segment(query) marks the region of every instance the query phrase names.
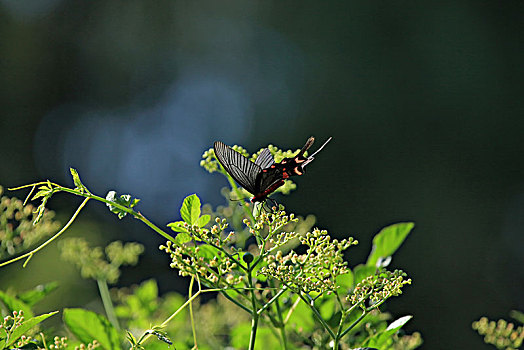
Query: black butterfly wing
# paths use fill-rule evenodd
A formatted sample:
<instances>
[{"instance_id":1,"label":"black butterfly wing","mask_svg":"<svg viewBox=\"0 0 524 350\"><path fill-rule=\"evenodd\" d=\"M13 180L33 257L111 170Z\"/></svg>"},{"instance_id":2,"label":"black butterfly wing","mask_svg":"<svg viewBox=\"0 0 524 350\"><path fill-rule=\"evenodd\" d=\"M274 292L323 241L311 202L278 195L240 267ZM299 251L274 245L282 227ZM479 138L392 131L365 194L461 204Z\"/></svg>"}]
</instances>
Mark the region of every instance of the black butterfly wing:
<instances>
[{"instance_id":1,"label":"black butterfly wing","mask_svg":"<svg viewBox=\"0 0 524 350\"><path fill-rule=\"evenodd\" d=\"M258 176L256 183L256 188L258 193L262 193L266 195L270 194L272 192L282 185L284 180L283 173L282 169L279 167L273 166L263 170Z\"/></svg>"},{"instance_id":2,"label":"black butterfly wing","mask_svg":"<svg viewBox=\"0 0 524 350\"><path fill-rule=\"evenodd\" d=\"M232 176L234 180L250 193L254 195L258 194L257 185L257 179L262 171L262 168L238 152L235 151L230 147L219 141L214 143L214 150L217 158L226 171L228 173Z\"/></svg>"},{"instance_id":3,"label":"black butterfly wing","mask_svg":"<svg viewBox=\"0 0 524 350\"><path fill-rule=\"evenodd\" d=\"M258 165L263 169L269 168L275 162L273 157L270 152L269 149L266 148L262 150L262 151L256 159L254 163Z\"/></svg>"}]
</instances>

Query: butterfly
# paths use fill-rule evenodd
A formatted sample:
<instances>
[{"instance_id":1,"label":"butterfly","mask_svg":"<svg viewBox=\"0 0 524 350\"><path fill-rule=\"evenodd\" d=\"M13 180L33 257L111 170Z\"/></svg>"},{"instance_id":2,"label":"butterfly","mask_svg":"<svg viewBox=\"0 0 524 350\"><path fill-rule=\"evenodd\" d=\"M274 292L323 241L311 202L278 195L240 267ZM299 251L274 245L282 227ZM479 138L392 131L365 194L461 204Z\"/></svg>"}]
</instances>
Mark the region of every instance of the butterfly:
<instances>
[{"instance_id":1,"label":"butterfly","mask_svg":"<svg viewBox=\"0 0 524 350\"><path fill-rule=\"evenodd\" d=\"M291 176L296 176L303 175L305 171L305 166L314 160L314 156L331 140L331 136L316 152L309 156L304 155L314 142L314 137L310 137L297 155L293 157L285 158L279 163L275 162L268 148L263 149L254 162L220 141L214 142L214 149L216 157L225 170L236 182L253 195L251 202L262 202L266 200L269 195L285 183L285 180Z\"/></svg>"}]
</instances>

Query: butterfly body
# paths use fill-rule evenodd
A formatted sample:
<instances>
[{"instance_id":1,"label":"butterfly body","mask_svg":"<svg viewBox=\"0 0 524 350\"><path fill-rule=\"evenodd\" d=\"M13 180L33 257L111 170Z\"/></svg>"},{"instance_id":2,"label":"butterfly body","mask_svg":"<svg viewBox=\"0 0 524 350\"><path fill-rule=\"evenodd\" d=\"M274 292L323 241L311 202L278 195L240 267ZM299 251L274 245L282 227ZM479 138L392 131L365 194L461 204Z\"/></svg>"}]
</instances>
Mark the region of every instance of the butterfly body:
<instances>
[{"instance_id":1,"label":"butterfly body","mask_svg":"<svg viewBox=\"0 0 524 350\"><path fill-rule=\"evenodd\" d=\"M253 162L241 154L230 147L219 141L214 143L214 149L216 157L228 174L230 174L236 182L253 195L251 202L261 202L266 200L269 195L285 183L285 179L294 176L302 175L305 172L304 167L314 159L314 155L320 151L331 139L330 137L313 155L307 157L303 154L310 148L314 141L314 137L310 137L302 149L295 157L285 158L279 163L275 162L270 152L267 148L263 149L257 159Z\"/></svg>"}]
</instances>

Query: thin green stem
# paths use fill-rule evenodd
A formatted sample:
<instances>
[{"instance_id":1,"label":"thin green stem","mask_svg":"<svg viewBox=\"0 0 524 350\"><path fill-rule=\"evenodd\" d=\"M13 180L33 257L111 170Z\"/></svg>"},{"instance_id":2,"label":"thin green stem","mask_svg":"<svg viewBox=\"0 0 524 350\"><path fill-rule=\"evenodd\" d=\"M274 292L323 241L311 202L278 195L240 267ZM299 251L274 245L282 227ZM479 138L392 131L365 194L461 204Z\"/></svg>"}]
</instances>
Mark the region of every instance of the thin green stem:
<instances>
[{"instance_id":1,"label":"thin green stem","mask_svg":"<svg viewBox=\"0 0 524 350\"><path fill-rule=\"evenodd\" d=\"M238 301L236 300L227 293L226 292L225 290L221 290L220 293L225 297L236 305L250 314L254 313L252 312L254 311L250 309Z\"/></svg>"},{"instance_id":2,"label":"thin green stem","mask_svg":"<svg viewBox=\"0 0 524 350\"><path fill-rule=\"evenodd\" d=\"M260 247L261 247L259 255L251 265L251 269L252 269L258 265L264 258L266 254L270 252L272 250L270 250L266 252L265 247L266 249L266 242L276 233L278 229L279 229L284 225L280 225L276 227L273 231L269 232L266 238L263 238L261 243L259 243L259 236L255 234L257 241Z\"/></svg>"},{"instance_id":3,"label":"thin green stem","mask_svg":"<svg viewBox=\"0 0 524 350\"><path fill-rule=\"evenodd\" d=\"M176 244L179 243L170 235L151 222L144 216L139 212L137 212L132 209L114 202L107 199L90 193L86 193L73 189L72 189L55 184L52 184L56 186L58 191L62 191L70 193L75 195L97 200L104 203L118 208L123 211L124 211L143 222L149 227L162 236Z\"/></svg>"},{"instance_id":4,"label":"thin green stem","mask_svg":"<svg viewBox=\"0 0 524 350\"><path fill-rule=\"evenodd\" d=\"M116 207L130 214L144 223L154 231L175 244L178 245L180 244L170 235L151 222L139 212L137 212L129 208L101 197L94 195L89 192L83 192L75 189L71 189L51 182L46 181L17 187L8 189L12 191L31 187L33 191L36 186L41 185L48 185L53 186L53 194L61 191L84 197L84 200L65 226L61 230L48 240L33 250L27 253L13 259L0 263L0 267L4 266L22 259L27 258L23 265L24 268L28 263L35 253L39 251L61 235L74 221L83 207L86 205L89 199L93 199Z\"/></svg>"},{"instance_id":5,"label":"thin green stem","mask_svg":"<svg viewBox=\"0 0 524 350\"><path fill-rule=\"evenodd\" d=\"M314 315L324 328L330 335L334 340L336 336L324 319L322 317L319 312L314 305L314 303L311 297L306 292L305 296L303 293L299 292L298 295L310 308L313 312Z\"/></svg>"},{"instance_id":6,"label":"thin green stem","mask_svg":"<svg viewBox=\"0 0 524 350\"><path fill-rule=\"evenodd\" d=\"M287 324L291 316L298 305L300 303L301 299L300 297L297 297L296 301L293 304L289 310L287 315L283 322L286 324Z\"/></svg>"},{"instance_id":7,"label":"thin green stem","mask_svg":"<svg viewBox=\"0 0 524 350\"><path fill-rule=\"evenodd\" d=\"M57 238L71 225L78 215L82 209L88 202L89 198L85 198L84 200L77 209L66 225L58 232L52 237L42 244L36 248L27 253L7 261L0 263L0 267L4 266L22 259L26 258L28 259L24 262L23 267L27 267L26 266L34 254L38 252Z\"/></svg>"},{"instance_id":8,"label":"thin green stem","mask_svg":"<svg viewBox=\"0 0 524 350\"><path fill-rule=\"evenodd\" d=\"M284 350L287 350L287 339L286 335L285 324L283 321L282 310L281 312L280 303L278 297L271 300L275 299L274 302L275 307L278 318L278 327L280 331L281 340L283 347ZM271 280L270 285L272 286L273 282ZM281 295L281 293L277 293L277 295ZM283 288L281 291L284 290Z\"/></svg>"},{"instance_id":9,"label":"thin green stem","mask_svg":"<svg viewBox=\"0 0 524 350\"><path fill-rule=\"evenodd\" d=\"M190 296L186 302L181 306L170 316L160 325L160 328L164 328L175 317L184 309L189 305L191 304L193 300L197 298L201 293L212 292L217 292L221 290L219 289L210 289L202 290L200 284L200 283L197 279L198 285L198 291L194 295ZM150 332L146 331L139 339L136 343L140 345L151 337L152 335Z\"/></svg>"},{"instance_id":10,"label":"thin green stem","mask_svg":"<svg viewBox=\"0 0 524 350\"><path fill-rule=\"evenodd\" d=\"M390 296L388 295L382 300L376 304L364 309L363 313L360 317L341 333L340 332L339 340L343 337L362 320L362 318L374 309L375 309L381 306ZM367 299L367 297L372 293L369 293L356 304L350 308L347 312L348 315L351 312L358 306Z\"/></svg>"},{"instance_id":11,"label":"thin green stem","mask_svg":"<svg viewBox=\"0 0 524 350\"><path fill-rule=\"evenodd\" d=\"M194 347L196 350L198 348L196 334L196 333L193 310L193 302L189 303L189 308L190 318L192 330L193 335ZM193 284L194 284L195 277L192 277L190 283L189 287L189 291L188 295L190 299L192 295ZM201 290L200 287L200 283L199 286L199 291Z\"/></svg>"},{"instance_id":12,"label":"thin green stem","mask_svg":"<svg viewBox=\"0 0 524 350\"><path fill-rule=\"evenodd\" d=\"M250 288L252 307L252 322L251 329L249 346L249 350L254 350L257 330L258 328L259 315L257 311L257 303L255 291L253 287L252 272L251 268L248 271L248 285Z\"/></svg>"},{"instance_id":13,"label":"thin green stem","mask_svg":"<svg viewBox=\"0 0 524 350\"><path fill-rule=\"evenodd\" d=\"M368 314L367 310L368 309L364 310L360 317L356 320L345 330L341 333L340 332L339 340L343 337L360 322L361 322L363 318ZM337 341L336 343L338 343Z\"/></svg>"},{"instance_id":14,"label":"thin green stem","mask_svg":"<svg viewBox=\"0 0 524 350\"><path fill-rule=\"evenodd\" d=\"M175 239L175 238L168 234L157 226L155 225L139 212L133 212L135 216L135 217L144 223L149 227L159 234L163 237L177 245L179 245L179 244Z\"/></svg>"},{"instance_id":15,"label":"thin green stem","mask_svg":"<svg viewBox=\"0 0 524 350\"><path fill-rule=\"evenodd\" d=\"M265 304L262 308L258 310L259 315L260 314L266 309L274 302L285 292L288 290L287 286L284 286L283 288L279 290L279 292Z\"/></svg>"},{"instance_id":16,"label":"thin green stem","mask_svg":"<svg viewBox=\"0 0 524 350\"><path fill-rule=\"evenodd\" d=\"M119 331L121 329L115 313L114 307L111 299L108 287L106 280L97 279L97 283L98 285L99 291L108 319L116 330Z\"/></svg>"}]
</instances>

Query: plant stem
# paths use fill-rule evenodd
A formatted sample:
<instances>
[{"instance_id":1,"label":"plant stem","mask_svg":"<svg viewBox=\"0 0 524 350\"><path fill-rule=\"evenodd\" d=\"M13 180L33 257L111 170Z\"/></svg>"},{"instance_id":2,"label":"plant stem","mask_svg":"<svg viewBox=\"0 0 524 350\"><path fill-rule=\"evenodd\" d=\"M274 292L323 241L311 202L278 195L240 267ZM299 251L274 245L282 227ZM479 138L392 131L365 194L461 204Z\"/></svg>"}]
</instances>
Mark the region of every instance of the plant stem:
<instances>
[{"instance_id":1,"label":"plant stem","mask_svg":"<svg viewBox=\"0 0 524 350\"><path fill-rule=\"evenodd\" d=\"M283 345L283 350L287 350L287 340L285 328L285 323L283 322L283 318L279 300L277 298L274 303L276 308L277 313L279 322L279 328L281 336L281 340Z\"/></svg>"},{"instance_id":2,"label":"plant stem","mask_svg":"<svg viewBox=\"0 0 524 350\"><path fill-rule=\"evenodd\" d=\"M195 325L193 311L193 302L189 303L189 308L190 318L193 336L194 345L193 348L197 349L198 347L197 342ZM190 283L189 287L189 291L188 295L190 299L192 296L193 285L194 283L195 277L192 277ZM199 286L199 292L200 290L200 284Z\"/></svg>"},{"instance_id":3,"label":"plant stem","mask_svg":"<svg viewBox=\"0 0 524 350\"><path fill-rule=\"evenodd\" d=\"M120 332L120 326L116 317L113 304L110 295L107 283L105 280L97 279L97 282L100 294L108 319L116 330Z\"/></svg>"},{"instance_id":4,"label":"plant stem","mask_svg":"<svg viewBox=\"0 0 524 350\"><path fill-rule=\"evenodd\" d=\"M317 309L314 305L313 300L309 294L299 292L298 295L310 308L313 312L314 315L320 323L334 340L336 336L324 319L322 317Z\"/></svg>"},{"instance_id":5,"label":"plant stem","mask_svg":"<svg viewBox=\"0 0 524 350\"><path fill-rule=\"evenodd\" d=\"M220 293L229 300L242 309L251 314L253 313L253 311L232 297L224 290L220 290Z\"/></svg>"},{"instance_id":6,"label":"plant stem","mask_svg":"<svg viewBox=\"0 0 524 350\"><path fill-rule=\"evenodd\" d=\"M24 262L23 267L27 267L26 266L33 255L56 239L71 225L78 215L83 207L87 204L89 198L85 198L84 200L77 209L66 225L58 232L52 237L42 244L36 248L27 253L10 260L0 263L0 267L4 266L27 257L27 260Z\"/></svg>"},{"instance_id":7,"label":"plant stem","mask_svg":"<svg viewBox=\"0 0 524 350\"><path fill-rule=\"evenodd\" d=\"M258 327L259 315L257 311L257 305L256 296L253 284L252 275L252 271L250 268L248 271L248 284L250 288L251 297L252 305L252 321L250 337L249 350L254 350L255 343L257 330Z\"/></svg>"}]
</instances>

